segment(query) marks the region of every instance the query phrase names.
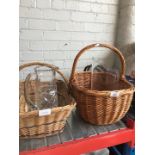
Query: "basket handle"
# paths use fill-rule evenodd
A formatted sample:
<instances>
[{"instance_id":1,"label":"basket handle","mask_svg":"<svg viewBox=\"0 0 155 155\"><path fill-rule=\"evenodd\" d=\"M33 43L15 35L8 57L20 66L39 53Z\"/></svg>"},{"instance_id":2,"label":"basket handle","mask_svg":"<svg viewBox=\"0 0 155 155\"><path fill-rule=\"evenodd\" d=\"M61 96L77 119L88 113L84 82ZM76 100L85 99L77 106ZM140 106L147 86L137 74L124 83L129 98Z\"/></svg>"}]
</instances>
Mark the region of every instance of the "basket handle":
<instances>
[{"instance_id":1,"label":"basket handle","mask_svg":"<svg viewBox=\"0 0 155 155\"><path fill-rule=\"evenodd\" d=\"M61 71L60 72L59 68L53 65L47 63L41 62L31 62L33 63L28 63L21 65L20 64L19 71L20 71L25 68L32 66L38 65L39 66L45 66L50 68L59 74L64 80L64 83L65 81L67 88L68 86L68 81Z\"/></svg>"},{"instance_id":2,"label":"basket handle","mask_svg":"<svg viewBox=\"0 0 155 155\"><path fill-rule=\"evenodd\" d=\"M80 50L78 54L76 56L74 60L74 61L71 74L70 81L72 81L74 79L75 71L77 64L78 61L80 56L85 52L90 49L96 47L103 47L111 49L114 53L116 53L119 58L121 62L121 79L124 79L125 77L125 60L121 52L116 48L111 45L105 44L95 43L97 44L92 44L87 46Z\"/></svg>"},{"instance_id":3,"label":"basket handle","mask_svg":"<svg viewBox=\"0 0 155 155\"><path fill-rule=\"evenodd\" d=\"M66 79L61 71L59 71L59 68L53 65L47 63L39 62L33 62L31 63L24 64L19 67L19 71L20 71L25 68L32 66L38 65L39 66L45 66L50 68L56 72L63 78L65 83L68 89L68 80ZM28 93L28 89L27 91L28 83L28 82L30 78L30 74L28 74L25 81L24 88L24 92L25 98L27 103L29 104L34 108L35 108L32 101L30 99L30 97L29 99L27 95Z\"/></svg>"}]
</instances>

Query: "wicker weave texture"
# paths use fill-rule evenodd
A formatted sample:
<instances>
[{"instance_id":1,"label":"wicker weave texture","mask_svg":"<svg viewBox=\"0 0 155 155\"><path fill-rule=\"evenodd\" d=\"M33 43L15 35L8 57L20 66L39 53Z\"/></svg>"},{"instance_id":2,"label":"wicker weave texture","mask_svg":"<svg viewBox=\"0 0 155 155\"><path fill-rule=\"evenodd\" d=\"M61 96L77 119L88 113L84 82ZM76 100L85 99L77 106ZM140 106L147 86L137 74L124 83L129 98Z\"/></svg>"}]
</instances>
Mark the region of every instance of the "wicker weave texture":
<instances>
[{"instance_id":1,"label":"wicker weave texture","mask_svg":"<svg viewBox=\"0 0 155 155\"><path fill-rule=\"evenodd\" d=\"M90 122L90 123L100 125L111 124L118 121L122 118L123 118L127 111L128 111L131 104L132 99L134 90L134 88L125 78L125 61L123 56L119 50L112 46L105 44L92 44L82 49L77 55L75 59L73 64L72 71L70 79L70 87L72 91L74 97L77 103L77 106L81 116L84 120ZM75 69L77 64L77 62L82 53L96 46L109 48L110 49L119 57L122 65L120 79L116 79L115 76L110 73L106 72L102 73L97 73L85 72L75 73ZM118 94L117 96L112 96L113 91L114 92Z\"/></svg>"},{"instance_id":2,"label":"wicker weave texture","mask_svg":"<svg viewBox=\"0 0 155 155\"><path fill-rule=\"evenodd\" d=\"M41 137L47 135L52 135L58 132L62 132L64 127L66 123L67 118L68 118L75 106L76 105L73 99L68 92L67 84L68 85L66 78L63 76L61 77L63 77L65 82L64 82L61 80L57 80L58 91L61 95L58 96L59 107L52 108L51 110L51 114L44 116L39 116L39 110L25 111L23 111L27 108L22 108L27 105L26 101L23 101L22 104L24 105L20 105L20 107L19 112L20 110L19 117L19 134L21 138L28 138L32 137L34 138ZM53 69L53 66L49 65L51 64L46 64L38 62L34 62L34 63L27 64L20 66L20 69L22 69L26 67L37 65L45 66L49 67ZM22 80L20 83L20 96L24 96L24 83ZM34 86L33 81L31 81L31 84L29 88L32 90L35 85ZM57 69L56 67L56 71L57 73ZM33 99L33 95L32 93L32 97ZM63 75L61 72L60 75L62 74Z\"/></svg>"}]
</instances>

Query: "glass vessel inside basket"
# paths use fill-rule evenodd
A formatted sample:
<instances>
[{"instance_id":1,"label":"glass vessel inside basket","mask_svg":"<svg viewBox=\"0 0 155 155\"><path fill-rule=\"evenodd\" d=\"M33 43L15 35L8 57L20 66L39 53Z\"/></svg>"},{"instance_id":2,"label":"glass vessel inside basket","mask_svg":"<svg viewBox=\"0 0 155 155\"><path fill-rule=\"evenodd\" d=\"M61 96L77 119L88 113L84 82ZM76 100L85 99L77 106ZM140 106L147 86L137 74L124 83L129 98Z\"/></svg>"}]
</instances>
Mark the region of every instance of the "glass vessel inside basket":
<instances>
[{"instance_id":1,"label":"glass vessel inside basket","mask_svg":"<svg viewBox=\"0 0 155 155\"><path fill-rule=\"evenodd\" d=\"M28 87L29 92L28 94L30 99L33 103L33 110L34 108L39 110L44 109L56 107L58 106L57 86L56 83L55 75L55 71L51 69L45 69L40 67L36 67L34 70L34 73L31 73L30 80L29 89Z\"/></svg>"}]
</instances>

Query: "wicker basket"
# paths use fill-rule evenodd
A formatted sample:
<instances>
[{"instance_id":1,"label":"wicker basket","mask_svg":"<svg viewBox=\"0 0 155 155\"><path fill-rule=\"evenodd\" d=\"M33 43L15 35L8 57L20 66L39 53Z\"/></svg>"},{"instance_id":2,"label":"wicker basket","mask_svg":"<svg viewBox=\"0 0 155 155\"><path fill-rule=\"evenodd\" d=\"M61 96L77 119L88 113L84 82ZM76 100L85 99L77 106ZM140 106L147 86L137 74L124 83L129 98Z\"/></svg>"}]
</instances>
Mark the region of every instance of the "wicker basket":
<instances>
[{"instance_id":1,"label":"wicker basket","mask_svg":"<svg viewBox=\"0 0 155 155\"><path fill-rule=\"evenodd\" d=\"M52 108L50 114L49 114L45 116L39 116L39 110L28 111L24 110L27 108L25 108L27 104L24 97L23 99L25 88L25 83L24 81L20 81L20 92L21 100L23 100L26 102L21 102L24 103L20 105L20 112L19 117L20 115L19 121L20 119L19 130L19 134L21 138L27 138L31 137L32 138L36 138L55 134L59 132L62 132L68 117L75 106L76 105L72 97L69 95L68 90L68 82L61 72L58 69L58 68L49 64L37 62L33 62L33 63L24 64L19 67L19 71L27 67L36 65L39 66L45 66L51 68L57 72L63 79L65 81L60 80L56 80L58 92L59 93L58 98L59 106L57 107ZM33 82L35 81L30 81L30 84L33 90L34 85ZM22 107L25 106L24 108Z\"/></svg>"},{"instance_id":2,"label":"wicker basket","mask_svg":"<svg viewBox=\"0 0 155 155\"><path fill-rule=\"evenodd\" d=\"M123 118L126 113L128 110L131 104L132 99L134 90L134 88L125 78L125 61L123 56L120 51L116 48L110 45L104 44L94 44L87 46L80 51L77 55L75 59L73 64L72 71L70 79L70 88L75 99L77 103L77 107L81 116L84 120L93 124L100 125L112 124L113 123L118 121L122 118ZM121 69L120 78L116 80L115 76L113 74L106 72L94 72L92 75L91 72L83 72L75 73L76 66L79 58L83 53L90 49L96 47L105 47L111 49L119 58L120 59L122 68ZM93 82L93 90L91 87Z\"/></svg>"}]
</instances>

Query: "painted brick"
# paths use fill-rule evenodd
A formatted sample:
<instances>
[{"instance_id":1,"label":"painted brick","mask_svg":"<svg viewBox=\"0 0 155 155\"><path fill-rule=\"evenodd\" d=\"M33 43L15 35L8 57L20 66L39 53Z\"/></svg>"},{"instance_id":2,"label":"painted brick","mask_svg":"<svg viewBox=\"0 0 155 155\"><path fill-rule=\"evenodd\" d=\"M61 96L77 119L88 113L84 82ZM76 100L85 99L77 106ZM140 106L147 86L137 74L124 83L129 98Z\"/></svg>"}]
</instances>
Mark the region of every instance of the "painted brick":
<instances>
[{"instance_id":1,"label":"painted brick","mask_svg":"<svg viewBox=\"0 0 155 155\"><path fill-rule=\"evenodd\" d=\"M110 5L109 4L108 9L109 14L112 14L117 15L118 7L115 5Z\"/></svg>"},{"instance_id":2,"label":"painted brick","mask_svg":"<svg viewBox=\"0 0 155 155\"><path fill-rule=\"evenodd\" d=\"M66 3L66 9L73 10L78 10L79 8L79 1L67 0Z\"/></svg>"},{"instance_id":3,"label":"painted brick","mask_svg":"<svg viewBox=\"0 0 155 155\"><path fill-rule=\"evenodd\" d=\"M44 20L30 19L29 22L29 27L30 29L34 29L49 30L55 30L56 29L56 25L55 21L48 20Z\"/></svg>"},{"instance_id":4,"label":"painted brick","mask_svg":"<svg viewBox=\"0 0 155 155\"><path fill-rule=\"evenodd\" d=\"M80 60L82 60L91 59L93 55L94 56L95 55L96 57L96 52L95 54L89 51L90 52L86 52L80 56ZM75 58L78 53L78 51L70 51L70 58L73 59Z\"/></svg>"},{"instance_id":5,"label":"painted brick","mask_svg":"<svg viewBox=\"0 0 155 155\"><path fill-rule=\"evenodd\" d=\"M95 22L96 15L94 13L90 13L78 12L72 12L71 19L74 21L88 22Z\"/></svg>"},{"instance_id":6,"label":"painted brick","mask_svg":"<svg viewBox=\"0 0 155 155\"><path fill-rule=\"evenodd\" d=\"M69 52L65 51L60 52L58 51L45 51L47 52L43 52L44 56L44 59L47 60L60 60L69 59L70 57Z\"/></svg>"},{"instance_id":7,"label":"painted brick","mask_svg":"<svg viewBox=\"0 0 155 155\"><path fill-rule=\"evenodd\" d=\"M37 60L41 61L42 60L43 61L44 60L43 57L43 53L41 52L23 52L21 53L20 54L20 60L29 61L39 61Z\"/></svg>"},{"instance_id":8,"label":"painted brick","mask_svg":"<svg viewBox=\"0 0 155 155\"><path fill-rule=\"evenodd\" d=\"M84 1L88 2L97 3L109 4L113 4L118 5L119 0L81 0L79 1Z\"/></svg>"},{"instance_id":9,"label":"painted brick","mask_svg":"<svg viewBox=\"0 0 155 155\"><path fill-rule=\"evenodd\" d=\"M35 4L35 0L20 0L20 5L22 6L31 7L35 7L36 3Z\"/></svg>"},{"instance_id":10,"label":"painted brick","mask_svg":"<svg viewBox=\"0 0 155 155\"><path fill-rule=\"evenodd\" d=\"M97 14L96 18L95 19L96 22L104 23L108 24L106 23L111 24L115 24L116 22L116 20L117 16L113 15L105 14L107 15L103 14Z\"/></svg>"},{"instance_id":11,"label":"painted brick","mask_svg":"<svg viewBox=\"0 0 155 155\"><path fill-rule=\"evenodd\" d=\"M90 2L95 3L97 1L95 0L79 0L85 2Z\"/></svg>"},{"instance_id":12,"label":"painted brick","mask_svg":"<svg viewBox=\"0 0 155 155\"><path fill-rule=\"evenodd\" d=\"M29 9L24 7L21 7L20 5L19 10L19 17L28 17L29 13Z\"/></svg>"},{"instance_id":13,"label":"painted brick","mask_svg":"<svg viewBox=\"0 0 155 155\"><path fill-rule=\"evenodd\" d=\"M80 2L79 3L79 10L81 11L85 11L88 12L86 11L90 12L92 10L91 5L90 3Z\"/></svg>"},{"instance_id":14,"label":"painted brick","mask_svg":"<svg viewBox=\"0 0 155 155\"><path fill-rule=\"evenodd\" d=\"M85 23L85 31L92 32L104 32L105 26L106 25L95 23Z\"/></svg>"},{"instance_id":15,"label":"painted brick","mask_svg":"<svg viewBox=\"0 0 155 155\"><path fill-rule=\"evenodd\" d=\"M109 32L114 33L115 33L116 25L112 24L106 24L105 28L105 32L107 33L111 33Z\"/></svg>"},{"instance_id":16,"label":"painted brick","mask_svg":"<svg viewBox=\"0 0 155 155\"><path fill-rule=\"evenodd\" d=\"M73 50L71 51L75 50L77 51L78 50L79 50L83 48L83 43L80 39L80 41L75 41L71 40L73 41L59 41L59 42L58 50L64 50L62 51L69 50Z\"/></svg>"},{"instance_id":17,"label":"painted brick","mask_svg":"<svg viewBox=\"0 0 155 155\"><path fill-rule=\"evenodd\" d=\"M92 4L91 7L92 11L96 13L108 13L108 6L106 5L96 4Z\"/></svg>"},{"instance_id":18,"label":"painted brick","mask_svg":"<svg viewBox=\"0 0 155 155\"><path fill-rule=\"evenodd\" d=\"M36 8L32 8L20 7L19 12L19 16L21 17L34 18L42 18L42 11L41 10Z\"/></svg>"},{"instance_id":19,"label":"painted brick","mask_svg":"<svg viewBox=\"0 0 155 155\"><path fill-rule=\"evenodd\" d=\"M58 49L59 41L30 41L30 49L33 50L41 50L39 51L43 50L41 51L52 50L57 50Z\"/></svg>"},{"instance_id":20,"label":"painted brick","mask_svg":"<svg viewBox=\"0 0 155 155\"><path fill-rule=\"evenodd\" d=\"M59 11L51 10L43 10L43 17L44 19L48 19L63 20L69 20L70 18L70 12L66 11L57 10Z\"/></svg>"},{"instance_id":21,"label":"painted brick","mask_svg":"<svg viewBox=\"0 0 155 155\"><path fill-rule=\"evenodd\" d=\"M114 33L115 31L115 25L114 24L110 24L98 23L85 23L85 31L90 32L95 32L110 33Z\"/></svg>"},{"instance_id":22,"label":"painted brick","mask_svg":"<svg viewBox=\"0 0 155 155\"><path fill-rule=\"evenodd\" d=\"M91 60L85 59L87 60L79 60L78 62L78 66L76 66L81 68L82 66L83 70L85 66L91 64L92 62L92 60ZM64 68L71 68L73 64L73 60L65 60L64 63Z\"/></svg>"},{"instance_id":23,"label":"painted brick","mask_svg":"<svg viewBox=\"0 0 155 155\"><path fill-rule=\"evenodd\" d=\"M52 3L52 8L59 9L64 9L65 7L65 0L53 0Z\"/></svg>"},{"instance_id":24,"label":"painted brick","mask_svg":"<svg viewBox=\"0 0 155 155\"><path fill-rule=\"evenodd\" d=\"M64 68L64 60L48 60L44 59L45 62L52 64L62 69Z\"/></svg>"},{"instance_id":25,"label":"painted brick","mask_svg":"<svg viewBox=\"0 0 155 155\"><path fill-rule=\"evenodd\" d=\"M37 0L37 7L40 8L51 8L51 0Z\"/></svg>"},{"instance_id":26,"label":"painted brick","mask_svg":"<svg viewBox=\"0 0 155 155\"><path fill-rule=\"evenodd\" d=\"M96 0L81 0L79 1L88 2L96 2Z\"/></svg>"},{"instance_id":27,"label":"painted brick","mask_svg":"<svg viewBox=\"0 0 155 155\"><path fill-rule=\"evenodd\" d=\"M69 77L74 58L80 49L89 44L99 42L114 43L116 20L117 16L118 0L21 0L20 5L20 42L19 46L20 50L20 63L24 63L28 62L37 61L45 62L59 66L67 77ZM93 55L98 58L102 58L107 55L97 49L93 49L81 56L76 70L83 70L84 66L90 63ZM110 64L113 60L113 57L109 62Z\"/></svg>"},{"instance_id":28,"label":"painted brick","mask_svg":"<svg viewBox=\"0 0 155 155\"><path fill-rule=\"evenodd\" d=\"M31 40L42 40L43 36L43 32L39 30L21 30L20 33L20 39Z\"/></svg>"},{"instance_id":29,"label":"painted brick","mask_svg":"<svg viewBox=\"0 0 155 155\"><path fill-rule=\"evenodd\" d=\"M46 40L70 40L71 38L71 32L57 31L45 31L44 34L43 39Z\"/></svg>"},{"instance_id":30,"label":"painted brick","mask_svg":"<svg viewBox=\"0 0 155 155\"><path fill-rule=\"evenodd\" d=\"M99 42L104 41L105 42L106 41L107 42L114 41L114 34L109 33L105 33L101 34L103 33L99 33L95 35L95 40Z\"/></svg>"},{"instance_id":31,"label":"painted brick","mask_svg":"<svg viewBox=\"0 0 155 155\"><path fill-rule=\"evenodd\" d=\"M28 19L26 19L20 18L19 21L19 29L24 29L28 28Z\"/></svg>"},{"instance_id":32,"label":"painted brick","mask_svg":"<svg viewBox=\"0 0 155 155\"><path fill-rule=\"evenodd\" d=\"M25 40L19 40L19 50L28 50L29 48L29 41Z\"/></svg>"},{"instance_id":33,"label":"painted brick","mask_svg":"<svg viewBox=\"0 0 155 155\"><path fill-rule=\"evenodd\" d=\"M94 33L84 32L72 32L71 39L74 40L84 41L89 40L95 40L95 34Z\"/></svg>"},{"instance_id":34,"label":"painted brick","mask_svg":"<svg viewBox=\"0 0 155 155\"><path fill-rule=\"evenodd\" d=\"M72 64L73 64L73 60L65 60L64 63L64 67L62 68L71 68Z\"/></svg>"},{"instance_id":35,"label":"painted brick","mask_svg":"<svg viewBox=\"0 0 155 155\"><path fill-rule=\"evenodd\" d=\"M83 23L79 23L70 21L60 21L56 23L56 30L72 31L84 31L84 24Z\"/></svg>"},{"instance_id":36,"label":"painted brick","mask_svg":"<svg viewBox=\"0 0 155 155\"><path fill-rule=\"evenodd\" d=\"M105 49L103 48L94 48L91 50L89 50L81 55L80 58L80 60L87 60L85 61L89 60L92 61L92 58L95 57L95 59L101 59L107 56L109 56L107 55L111 52L107 52L106 47ZM70 51L70 59L74 59L78 52L79 51ZM88 45L87 43L86 45ZM84 45L83 47L85 47Z\"/></svg>"},{"instance_id":37,"label":"painted brick","mask_svg":"<svg viewBox=\"0 0 155 155\"><path fill-rule=\"evenodd\" d=\"M94 0L99 3L110 4L118 4L119 0Z\"/></svg>"},{"instance_id":38,"label":"painted brick","mask_svg":"<svg viewBox=\"0 0 155 155\"><path fill-rule=\"evenodd\" d=\"M91 10L91 3L86 2L82 2L78 1L77 1L70 0L66 1L66 9L71 10L82 11L86 12L90 12Z\"/></svg>"},{"instance_id":39,"label":"painted brick","mask_svg":"<svg viewBox=\"0 0 155 155\"><path fill-rule=\"evenodd\" d=\"M37 50L41 51L41 50L43 51L56 50L64 51L69 50L81 50L79 49L83 48L83 42L79 41L30 41L29 46L30 46L29 49L32 50Z\"/></svg>"}]
</instances>

